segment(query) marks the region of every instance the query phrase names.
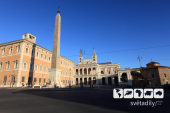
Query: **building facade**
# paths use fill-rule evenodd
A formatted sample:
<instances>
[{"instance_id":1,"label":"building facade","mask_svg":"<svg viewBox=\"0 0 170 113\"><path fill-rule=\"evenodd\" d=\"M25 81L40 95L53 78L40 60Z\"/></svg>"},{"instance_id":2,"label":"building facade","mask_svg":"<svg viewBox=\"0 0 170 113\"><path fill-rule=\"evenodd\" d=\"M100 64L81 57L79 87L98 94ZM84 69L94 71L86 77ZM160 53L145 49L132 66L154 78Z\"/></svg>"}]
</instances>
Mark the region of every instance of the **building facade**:
<instances>
[{"instance_id":1,"label":"building facade","mask_svg":"<svg viewBox=\"0 0 170 113\"><path fill-rule=\"evenodd\" d=\"M169 84L170 82L170 80L169 67L165 66L160 66L160 63L156 62L153 62L153 61L145 65L147 66L146 68L142 68L141 73L141 77L144 81L144 83L146 86L150 85L148 86L154 87L158 85L160 85Z\"/></svg>"},{"instance_id":2,"label":"building facade","mask_svg":"<svg viewBox=\"0 0 170 113\"><path fill-rule=\"evenodd\" d=\"M74 67L74 72L75 70L74 76L74 80L73 80L75 85L88 85L92 84L97 85L118 85L125 84L132 85L130 69L121 69L119 63L114 63L110 62L106 63L97 63L97 56L94 49L92 56L92 58L88 59L83 59L82 52L83 51L80 51L79 62L79 64ZM121 79L122 77L126 79L122 83Z\"/></svg>"},{"instance_id":3,"label":"building facade","mask_svg":"<svg viewBox=\"0 0 170 113\"><path fill-rule=\"evenodd\" d=\"M46 85L46 83L49 77L49 73L48 71L51 67L52 52L36 44L35 42L36 37L29 33L25 33L27 34L23 34L23 38L20 40L15 41L2 44L0 44L0 87L21 87L22 85L26 86L26 84L31 84L35 86L41 86ZM73 72L74 62L64 57L60 56L60 60L61 66L60 64L61 74L60 78L61 82L60 81L61 85L65 85L72 84L73 82Z\"/></svg>"}]
</instances>

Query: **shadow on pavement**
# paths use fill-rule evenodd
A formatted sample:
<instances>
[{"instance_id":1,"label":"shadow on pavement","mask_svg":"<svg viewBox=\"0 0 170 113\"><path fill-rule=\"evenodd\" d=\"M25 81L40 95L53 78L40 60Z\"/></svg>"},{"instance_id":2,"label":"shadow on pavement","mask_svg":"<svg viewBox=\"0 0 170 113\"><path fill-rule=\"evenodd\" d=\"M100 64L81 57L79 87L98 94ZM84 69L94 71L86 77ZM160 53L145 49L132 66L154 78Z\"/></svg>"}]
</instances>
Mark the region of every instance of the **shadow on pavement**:
<instances>
[{"instance_id":1,"label":"shadow on pavement","mask_svg":"<svg viewBox=\"0 0 170 113\"><path fill-rule=\"evenodd\" d=\"M95 89L85 88L81 89L79 88L76 88L72 89L29 89L12 92L14 93L12 94L23 93L44 97L68 101L79 103L86 104L93 106L97 106L97 107L109 109L121 111L137 113L136 112L140 113L147 112L153 113L152 112L159 113L157 112L169 111L170 103L170 96L165 97L162 99L114 99L113 96L113 91L111 90L105 90ZM131 107L130 102L138 102L136 101L140 101L144 102L148 101L150 102L163 101L162 105L158 105L153 107L148 105L149 106L132 106Z\"/></svg>"}]
</instances>

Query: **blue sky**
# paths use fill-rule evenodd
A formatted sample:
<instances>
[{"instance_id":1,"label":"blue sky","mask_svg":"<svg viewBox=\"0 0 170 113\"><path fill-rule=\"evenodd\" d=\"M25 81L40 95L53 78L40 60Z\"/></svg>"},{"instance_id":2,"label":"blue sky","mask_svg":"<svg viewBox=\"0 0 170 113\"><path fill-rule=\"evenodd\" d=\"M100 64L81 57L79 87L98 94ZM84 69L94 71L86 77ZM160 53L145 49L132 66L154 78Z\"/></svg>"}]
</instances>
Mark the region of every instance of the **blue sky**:
<instances>
[{"instance_id":1,"label":"blue sky","mask_svg":"<svg viewBox=\"0 0 170 113\"><path fill-rule=\"evenodd\" d=\"M61 25L61 46L60 54L65 57L75 62L75 64L78 64L78 58L80 49L83 49L85 51L84 58L92 58L93 48L94 47L97 54L98 63L109 62L112 60L113 63L120 63L122 68L138 68L140 65L137 59L138 55L142 57L141 64L144 68L146 64L152 60L159 63L164 66L170 66L170 51L169 53L170 45L170 1L166 0L160 1L162 0L0 0L0 43L4 43L21 39L23 34L29 32L37 37L36 43L41 46L52 51L52 48L54 32L55 17L57 13L58 7L60 5ZM148 49L139 49L141 48L146 48ZM165 46L163 47L157 47L159 46ZM156 47L154 48L149 48L150 47Z\"/></svg>"}]
</instances>

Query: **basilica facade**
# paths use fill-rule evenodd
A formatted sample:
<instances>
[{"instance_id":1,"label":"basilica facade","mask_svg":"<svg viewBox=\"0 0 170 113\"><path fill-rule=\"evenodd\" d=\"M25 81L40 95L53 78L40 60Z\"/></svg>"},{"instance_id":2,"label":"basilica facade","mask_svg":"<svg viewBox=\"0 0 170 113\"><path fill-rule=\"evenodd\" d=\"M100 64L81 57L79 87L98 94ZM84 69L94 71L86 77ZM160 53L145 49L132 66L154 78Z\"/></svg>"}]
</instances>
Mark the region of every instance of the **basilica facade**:
<instances>
[{"instance_id":1,"label":"basilica facade","mask_svg":"<svg viewBox=\"0 0 170 113\"><path fill-rule=\"evenodd\" d=\"M82 51L80 51L79 62L79 64L74 66L74 72L73 81L74 85L92 85L90 84L97 85L118 85L125 84L132 85L130 69L127 68L123 69L120 68L120 64L118 63L112 63L112 60L111 62L101 63L97 63L97 56L95 52L95 50L93 50L92 58L88 59L83 59ZM122 83L121 78L124 78L124 80Z\"/></svg>"}]
</instances>

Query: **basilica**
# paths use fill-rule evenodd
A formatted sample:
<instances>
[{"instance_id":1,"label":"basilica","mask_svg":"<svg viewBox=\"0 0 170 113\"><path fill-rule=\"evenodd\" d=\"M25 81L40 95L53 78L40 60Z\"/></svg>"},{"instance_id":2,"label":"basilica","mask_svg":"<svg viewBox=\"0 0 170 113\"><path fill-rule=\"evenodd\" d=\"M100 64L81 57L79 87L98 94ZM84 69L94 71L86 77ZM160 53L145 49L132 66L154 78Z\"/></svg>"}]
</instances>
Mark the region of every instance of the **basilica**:
<instances>
[{"instance_id":1,"label":"basilica","mask_svg":"<svg viewBox=\"0 0 170 113\"><path fill-rule=\"evenodd\" d=\"M126 68L127 69L121 69L119 63L112 63L112 60L111 62L101 63L97 63L97 56L95 52L95 50L93 50L92 58L88 59L83 59L82 51L80 51L79 60L79 64L74 66L74 75L73 77L74 81L74 85L82 85L80 84L87 85L91 85L89 84L98 85L119 85L123 83L124 84L132 85L130 69ZM125 79L122 83L121 78L123 78Z\"/></svg>"}]
</instances>

